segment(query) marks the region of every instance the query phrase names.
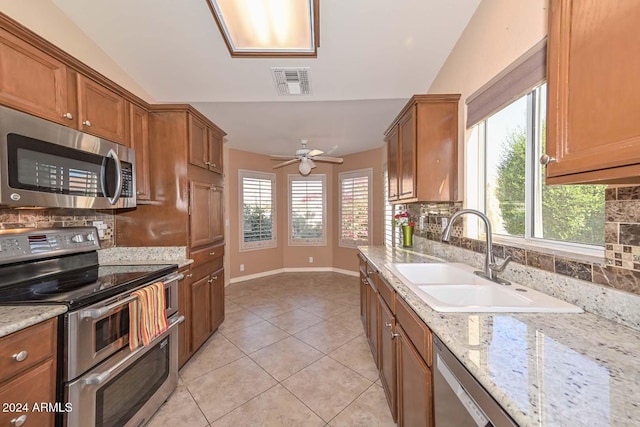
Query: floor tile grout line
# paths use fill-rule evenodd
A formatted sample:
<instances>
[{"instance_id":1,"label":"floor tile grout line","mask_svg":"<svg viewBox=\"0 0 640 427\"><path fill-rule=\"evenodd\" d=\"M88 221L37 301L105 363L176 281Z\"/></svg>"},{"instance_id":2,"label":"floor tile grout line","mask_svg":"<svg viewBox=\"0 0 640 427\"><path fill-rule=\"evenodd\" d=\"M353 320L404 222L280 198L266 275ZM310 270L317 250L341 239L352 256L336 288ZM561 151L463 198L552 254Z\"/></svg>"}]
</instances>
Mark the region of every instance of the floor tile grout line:
<instances>
[{"instance_id":1,"label":"floor tile grout line","mask_svg":"<svg viewBox=\"0 0 640 427\"><path fill-rule=\"evenodd\" d=\"M207 422L208 424L206 425L210 425L211 423L202 409L193 395L191 391L185 383L185 388L198 408L203 417Z\"/></svg>"},{"instance_id":2,"label":"floor tile grout line","mask_svg":"<svg viewBox=\"0 0 640 427\"><path fill-rule=\"evenodd\" d=\"M373 386L376 386L375 382L371 382L373 383L366 388L344 408L337 414L328 422L326 423L328 424L336 419L339 415L345 411L358 399L365 393Z\"/></svg>"},{"instance_id":3,"label":"floor tile grout line","mask_svg":"<svg viewBox=\"0 0 640 427\"><path fill-rule=\"evenodd\" d=\"M329 422L327 421L315 411L310 407L299 397L295 394L293 390L289 389L285 384L281 383L280 383L284 388L302 404L306 407L321 420L326 424L324 425L328 425ZM313 363L317 362L317 360L314 362ZM285 381L287 380L283 380L283 382ZM289 376L287 379L290 378Z\"/></svg>"}]
</instances>

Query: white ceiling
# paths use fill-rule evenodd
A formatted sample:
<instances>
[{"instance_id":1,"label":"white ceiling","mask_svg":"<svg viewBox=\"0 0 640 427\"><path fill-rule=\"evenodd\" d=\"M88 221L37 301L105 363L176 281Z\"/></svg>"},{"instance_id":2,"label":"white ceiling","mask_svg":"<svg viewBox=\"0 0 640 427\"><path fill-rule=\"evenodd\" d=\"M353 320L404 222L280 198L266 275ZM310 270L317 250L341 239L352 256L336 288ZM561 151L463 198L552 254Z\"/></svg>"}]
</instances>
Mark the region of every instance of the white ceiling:
<instances>
[{"instance_id":1,"label":"white ceiling","mask_svg":"<svg viewBox=\"0 0 640 427\"><path fill-rule=\"evenodd\" d=\"M55 4L130 75L159 102L190 103L228 133L227 142L229 147L266 154L290 154L298 148L300 139L309 139L309 146L337 156L379 147L385 130L412 94L426 92L481 0L320 0L320 45L316 59L259 59L231 58L205 0L93 0L53 0ZM270 68L275 67L310 67L312 95L300 97L277 96Z\"/></svg>"}]
</instances>

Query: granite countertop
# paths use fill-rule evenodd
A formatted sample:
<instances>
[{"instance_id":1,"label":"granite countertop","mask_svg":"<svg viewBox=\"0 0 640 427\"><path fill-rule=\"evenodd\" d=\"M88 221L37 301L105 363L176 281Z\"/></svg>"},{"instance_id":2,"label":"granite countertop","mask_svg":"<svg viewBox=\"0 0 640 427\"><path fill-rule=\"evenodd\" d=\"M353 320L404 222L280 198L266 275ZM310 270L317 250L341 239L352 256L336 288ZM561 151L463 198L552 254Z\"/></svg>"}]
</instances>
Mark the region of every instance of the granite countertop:
<instances>
[{"instance_id":1,"label":"granite countertop","mask_svg":"<svg viewBox=\"0 0 640 427\"><path fill-rule=\"evenodd\" d=\"M66 312L68 308L64 305L38 305L16 306L6 306L0 306L0 337L2 337L57 316Z\"/></svg>"},{"instance_id":2,"label":"granite countertop","mask_svg":"<svg viewBox=\"0 0 640 427\"><path fill-rule=\"evenodd\" d=\"M574 314L522 313L442 313L434 311L397 278L389 267L390 263L427 262L443 261L433 257L397 248L371 247L358 248L431 329L520 426L567 426L571 425L608 426L623 426L640 425L640 345L640 332L590 313Z\"/></svg>"},{"instance_id":3,"label":"granite countertop","mask_svg":"<svg viewBox=\"0 0 640 427\"><path fill-rule=\"evenodd\" d=\"M167 264L177 264L180 269L194 262L193 259L186 258L186 247L117 247L113 248L103 249L98 251L99 261L99 265L144 265Z\"/></svg>"}]
</instances>

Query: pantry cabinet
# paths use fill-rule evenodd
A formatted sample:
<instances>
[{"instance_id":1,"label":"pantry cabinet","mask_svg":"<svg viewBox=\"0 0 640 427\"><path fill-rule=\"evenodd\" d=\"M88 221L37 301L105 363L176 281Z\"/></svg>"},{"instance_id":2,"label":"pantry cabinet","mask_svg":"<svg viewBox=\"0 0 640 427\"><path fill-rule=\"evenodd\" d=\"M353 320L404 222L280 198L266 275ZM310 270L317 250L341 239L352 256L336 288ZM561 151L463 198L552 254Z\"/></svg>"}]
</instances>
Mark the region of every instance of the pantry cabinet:
<instances>
[{"instance_id":1,"label":"pantry cabinet","mask_svg":"<svg viewBox=\"0 0 640 427\"><path fill-rule=\"evenodd\" d=\"M550 4L547 49L547 76L548 90L546 157L540 161L546 164L547 184L586 183L640 183L640 128L634 118L640 116L640 80L640 57L637 53L640 40L637 24L640 20L640 2L633 0L622 0L611 2L552 0Z\"/></svg>"},{"instance_id":2,"label":"pantry cabinet","mask_svg":"<svg viewBox=\"0 0 640 427\"><path fill-rule=\"evenodd\" d=\"M389 185L388 201L402 203L436 201L451 201L458 200L457 188L458 152L458 103L460 95L414 95L385 132L385 140L387 144L387 162Z\"/></svg>"},{"instance_id":3,"label":"pantry cabinet","mask_svg":"<svg viewBox=\"0 0 640 427\"><path fill-rule=\"evenodd\" d=\"M224 238L223 222L223 200L222 187L203 182L191 181L190 186L190 247L194 248L205 245L211 244Z\"/></svg>"}]
</instances>

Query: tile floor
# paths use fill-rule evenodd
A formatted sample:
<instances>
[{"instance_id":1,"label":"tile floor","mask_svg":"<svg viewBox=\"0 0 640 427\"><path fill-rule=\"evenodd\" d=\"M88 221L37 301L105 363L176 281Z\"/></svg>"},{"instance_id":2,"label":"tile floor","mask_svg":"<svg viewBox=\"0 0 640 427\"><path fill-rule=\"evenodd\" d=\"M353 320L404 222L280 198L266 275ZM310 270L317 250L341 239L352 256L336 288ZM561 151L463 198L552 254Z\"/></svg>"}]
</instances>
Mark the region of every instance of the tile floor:
<instances>
[{"instance_id":1,"label":"tile floor","mask_svg":"<svg viewBox=\"0 0 640 427\"><path fill-rule=\"evenodd\" d=\"M230 285L226 289L226 318L220 328L180 371L180 383L177 389L151 420L148 426L240 427L247 426L394 426L376 368L360 322L358 278L335 273L286 273Z\"/></svg>"}]
</instances>

